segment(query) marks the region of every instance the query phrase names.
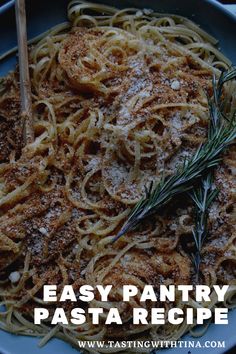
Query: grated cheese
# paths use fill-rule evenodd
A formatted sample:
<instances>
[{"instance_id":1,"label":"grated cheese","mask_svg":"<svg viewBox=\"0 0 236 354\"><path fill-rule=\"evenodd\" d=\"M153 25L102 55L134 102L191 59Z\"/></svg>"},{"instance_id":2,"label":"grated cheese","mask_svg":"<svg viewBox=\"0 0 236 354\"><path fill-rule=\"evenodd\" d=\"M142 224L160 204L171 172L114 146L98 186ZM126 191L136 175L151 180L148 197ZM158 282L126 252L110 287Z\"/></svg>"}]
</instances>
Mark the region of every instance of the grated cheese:
<instances>
[{"instance_id":1,"label":"grated cheese","mask_svg":"<svg viewBox=\"0 0 236 354\"><path fill-rule=\"evenodd\" d=\"M10 273L9 278L9 279L11 282L12 283L17 283L20 279L21 276L19 272L17 271Z\"/></svg>"},{"instance_id":2,"label":"grated cheese","mask_svg":"<svg viewBox=\"0 0 236 354\"><path fill-rule=\"evenodd\" d=\"M179 90L180 88L180 82L178 80L174 80L173 82L172 80L171 87L173 90Z\"/></svg>"}]
</instances>

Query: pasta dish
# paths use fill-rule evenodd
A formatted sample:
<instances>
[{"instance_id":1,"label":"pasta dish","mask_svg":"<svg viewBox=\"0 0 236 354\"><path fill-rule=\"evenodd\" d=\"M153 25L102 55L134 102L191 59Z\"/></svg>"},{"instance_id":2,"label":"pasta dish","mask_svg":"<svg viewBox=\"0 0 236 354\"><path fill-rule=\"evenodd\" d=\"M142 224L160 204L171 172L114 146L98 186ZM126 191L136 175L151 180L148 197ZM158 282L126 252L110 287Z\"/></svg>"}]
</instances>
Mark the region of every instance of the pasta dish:
<instances>
[{"instance_id":1,"label":"pasta dish","mask_svg":"<svg viewBox=\"0 0 236 354\"><path fill-rule=\"evenodd\" d=\"M127 219L133 207L145 193L150 183L158 183L163 175L172 175L180 163L191 156L206 139L209 119L208 97L213 96L212 77L220 78L221 70L227 69L231 64L216 47L216 41L191 21L176 15L159 14L150 10L126 9L120 10L107 6L76 0L68 5L69 22L57 26L29 45L29 66L31 79L35 141L22 147L22 122L20 118L19 68L2 79L0 89L0 304L4 306L0 312L0 328L9 332L25 335L43 337L39 345L43 345L53 336L77 346L77 340L140 338L160 340L178 339L184 334L200 335L207 329L205 325L197 332L194 325L187 325L185 321L180 325L132 325L130 321L132 307L151 306L148 302L141 305L135 298L126 304L121 301L121 287L125 284L135 285L141 290L147 284L152 284L156 290L162 284L196 284L195 272L188 251L194 245L191 236L194 223L194 207L187 195L177 198L140 226L112 242ZM231 308L235 306L236 286L235 268L236 262L235 201L236 151L233 144L223 156L223 160L215 172L215 187L219 188L219 193L209 209L209 235L203 247L200 281L204 285L230 284L224 306ZM89 316L85 325L34 325L33 320L33 309L43 304L52 313L56 305L42 303L42 289L45 284L57 284L59 291L66 284L72 284L75 292L83 285L111 284L113 288L108 302L102 305L97 297L88 305L92 307L118 308L123 321L122 325L93 325ZM210 304L200 304L193 299L187 304L181 303L177 298L175 304L179 308L206 306L214 309L218 304L213 291ZM225 84L225 89L231 97L231 111L236 108L235 81ZM65 310L70 311L71 304L64 303ZM167 308L174 305L167 302L163 305Z\"/></svg>"}]
</instances>

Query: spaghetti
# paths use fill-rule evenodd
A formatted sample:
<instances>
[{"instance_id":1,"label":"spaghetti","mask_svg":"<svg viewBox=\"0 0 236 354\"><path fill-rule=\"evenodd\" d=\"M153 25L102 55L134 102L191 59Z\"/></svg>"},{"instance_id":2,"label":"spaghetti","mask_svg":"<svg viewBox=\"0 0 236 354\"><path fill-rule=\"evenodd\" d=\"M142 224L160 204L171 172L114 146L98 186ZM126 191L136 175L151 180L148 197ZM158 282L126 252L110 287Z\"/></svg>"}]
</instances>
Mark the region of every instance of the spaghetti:
<instances>
[{"instance_id":1,"label":"spaghetti","mask_svg":"<svg viewBox=\"0 0 236 354\"><path fill-rule=\"evenodd\" d=\"M151 181L158 182L163 174L172 174L180 162L192 154L207 135L208 117L208 105L205 92L212 96L212 72L218 77L221 69L227 68L231 64L215 47L216 41L190 21L179 16L158 14L149 10L126 9L120 10L107 6L75 0L68 7L69 25L58 26L31 47L29 56L33 106L35 142L21 148L22 123L19 119L20 104L17 69L1 82L0 112L0 299L5 308L0 314L0 327L9 332L43 337L39 345L44 345L53 335L77 346L77 340L94 340L114 338L177 339L189 331L194 335L202 334L184 321L181 325L134 325L130 323L132 308L142 306L136 299L124 304L121 300L121 287L125 284L133 284L141 290L148 283L157 288L161 284L194 284L194 274L187 250L192 245L193 208L189 199L178 200L140 228L129 233L112 245L111 241L127 218L132 207L145 192L145 188ZM216 185L220 187L220 193L210 210L210 235L203 249L201 271L203 285L226 284L231 285L225 300L225 307L234 307L236 290L235 267L236 260L235 199L236 152L233 146L225 155L221 166L216 172ZM33 324L33 309L43 303L53 313L53 306L42 302L42 289L45 284L56 284L60 290L66 284L72 284L75 291L82 285L113 284L113 289L105 308L118 307L124 325L119 326L93 325L90 318L82 326ZM211 292L211 304L201 304L192 299L187 305L176 299L175 306L182 308L205 306L213 309L218 306L215 293ZM236 109L235 83L231 82L225 88L232 95L231 110ZM88 305L92 307L105 307L96 298ZM66 303L65 308L69 313L71 307ZM166 310L174 305L165 303ZM151 304L145 303L147 310Z\"/></svg>"}]
</instances>

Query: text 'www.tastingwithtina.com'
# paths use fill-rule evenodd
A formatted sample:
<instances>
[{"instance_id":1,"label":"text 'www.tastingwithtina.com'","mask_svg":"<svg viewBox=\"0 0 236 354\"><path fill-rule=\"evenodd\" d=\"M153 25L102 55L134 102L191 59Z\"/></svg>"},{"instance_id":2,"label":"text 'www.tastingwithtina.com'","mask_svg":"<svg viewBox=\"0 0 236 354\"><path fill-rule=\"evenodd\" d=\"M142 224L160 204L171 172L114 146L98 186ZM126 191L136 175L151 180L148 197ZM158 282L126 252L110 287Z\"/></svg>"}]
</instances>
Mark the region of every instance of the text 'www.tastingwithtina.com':
<instances>
[{"instance_id":1,"label":"text 'www.tastingwithtina.com'","mask_svg":"<svg viewBox=\"0 0 236 354\"><path fill-rule=\"evenodd\" d=\"M198 341L194 340L194 341L188 340L168 341L164 340L160 341L150 341L146 340L146 341L142 340L138 341L111 341L113 340L103 341L94 340L92 341L78 341L78 346L81 348L88 349L111 348L116 349L145 348L155 349L158 348L206 348L204 349L211 348L225 348L225 341Z\"/></svg>"}]
</instances>

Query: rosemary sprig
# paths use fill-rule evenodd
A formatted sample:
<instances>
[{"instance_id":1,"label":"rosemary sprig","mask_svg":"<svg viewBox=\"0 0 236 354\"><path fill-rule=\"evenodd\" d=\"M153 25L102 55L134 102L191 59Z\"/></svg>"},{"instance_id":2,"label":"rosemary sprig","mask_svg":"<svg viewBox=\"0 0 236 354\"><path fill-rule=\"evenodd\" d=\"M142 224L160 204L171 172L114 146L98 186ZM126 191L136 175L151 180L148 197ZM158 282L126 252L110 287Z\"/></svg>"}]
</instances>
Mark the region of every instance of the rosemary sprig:
<instances>
[{"instance_id":1,"label":"rosemary sprig","mask_svg":"<svg viewBox=\"0 0 236 354\"><path fill-rule=\"evenodd\" d=\"M206 175L212 168L217 166L221 160L220 155L233 141L236 137L236 115L234 114L232 118L226 121L221 119L222 115L221 108L223 104L222 92L224 83L236 77L236 69L232 69L222 74L217 85L213 77L213 99L209 100L210 124L214 129L210 128L209 137L205 144L200 145L196 152L191 158L184 161L183 165L178 168L175 174L171 176L163 177L159 183L155 186L146 191L146 196L139 201L131 212L130 216L118 234L113 240L113 242L129 231L135 228L146 218L154 214L169 202L177 195L184 193L191 190L198 179Z\"/></svg>"},{"instance_id":2,"label":"rosemary sprig","mask_svg":"<svg viewBox=\"0 0 236 354\"><path fill-rule=\"evenodd\" d=\"M191 198L195 204L195 226L192 233L195 245L195 249L191 256L195 270L196 274L196 282L199 283L199 278L201 259L201 253L203 244L206 239L208 232L208 210L211 204L218 195L218 190L213 188L213 184L214 178L211 170L207 175L202 178L200 186L192 190L189 194ZM218 83L216 83L216 79L213 75L213 98L208 97L209 108L211 120L210 121L208 133L208 140L212 137L219 127L219 126L222 121L223 113L223 107L221 103L221 99L222 87L225 81L223 80L225 73L222 73L219 79Z\"/></svg>"},{"instance_id":3,"label":"rosemary sprig","mask_svg":"<svg viewBox=\"0 0 236 354\"><path fill-rule=\"evenodd\" d=\"M194 266L196 274L196 282L199 283L199 278L201 259L201 253L202 247L206 239L208 232L207 224L208 218L208 211L210 206L217 196L219 191L213 188L213 176L211 172L206 177L202 179L201 184L197 189L193 191L190 195L195 204L196 208L196 215L195 226L193 230L193 236L195 244L195 249L191 256Z\"/></svg>"}]
</instances>

